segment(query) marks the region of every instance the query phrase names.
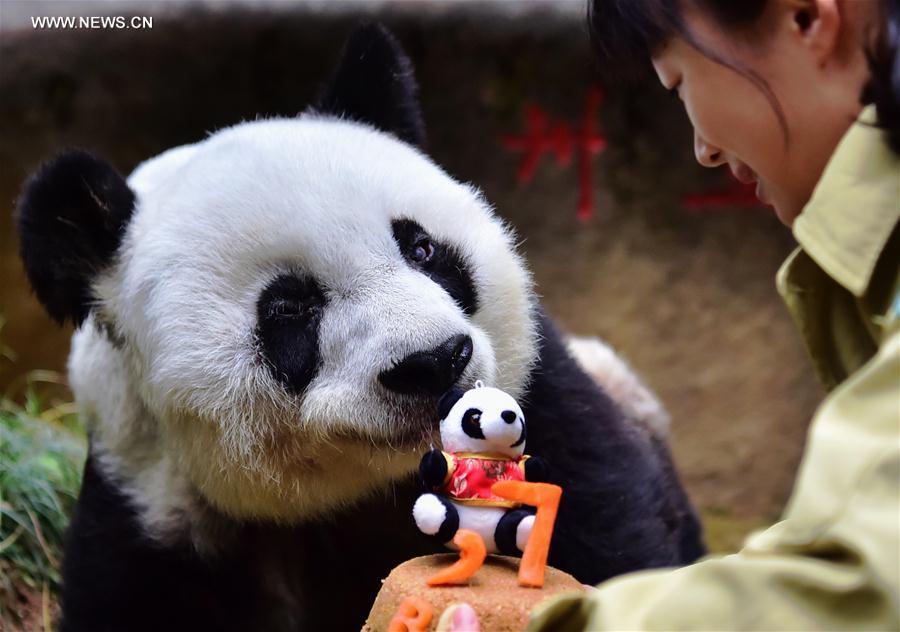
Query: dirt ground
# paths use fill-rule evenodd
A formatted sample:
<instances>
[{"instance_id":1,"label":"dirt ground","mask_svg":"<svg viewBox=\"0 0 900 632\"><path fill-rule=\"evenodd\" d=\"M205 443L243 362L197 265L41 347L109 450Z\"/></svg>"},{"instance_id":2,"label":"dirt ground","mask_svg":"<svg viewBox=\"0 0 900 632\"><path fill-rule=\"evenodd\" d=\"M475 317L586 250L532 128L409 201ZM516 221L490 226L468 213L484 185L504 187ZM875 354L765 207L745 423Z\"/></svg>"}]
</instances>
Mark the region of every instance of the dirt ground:
<instances>
[{"instance_id":1,"label":"dirt ground","mask_svg":"<svg viewBox=\"0 0 900 632\"><path fill-rule=\"evenodd\" d=\"M0 601L3 612L0 618L0 632L42 632L54 629L59 618L59 606L54 596L49 594L45 597L42 590L18 583L15 588L16 593L11 595L0 594Z\"/></svg>"},{"instance_id":2,"label":"dirt ground","mask_svg":"<svg viewBox=\"0 0 900 632\"><path fill-rule=\"evenodd\" d=\"M526 132L528 107L540 107L552 124L578 131L594 79L583 28L577 19L537 13L502 20L472 9L421 15L394 10L382 16L407 48L417 68L432 154L453 176L475 183L519 233L545 305L569 332L604 337L625 355L657 391L673 416L673 452L691 495L704 514L710 541L715 550L734 550L748 530L775 520L789 495L811 414L822 395L774 286L775 270L794 245L789 233L766 209L722 206L689 212L682 203L684 195L717 189L728 183L720 174L706 172L693 163L690 132L679 104L650 82L626 91L607 89L596 122L609 144L592 162L593 218L583 223L575 217L581 187L576 162L566 166L545 154L531 182L518 183L515 175L523 156L502 143L503 137ZM8 320L1 337L20 355L17 364L0 367L0 387L30 368L63 368L69 332L53 325L29 294L17 258L10 212L22 180L39 162L66 146L85 146L108 158L125 173L142 159L174 145L202 138L207 131L261 114L292 115L305 107L325 77L355 17L303 13L196 12L156 21L151 31L4 32L0 45L0 198L6 207L0 218L0 313Z\"/></svg>"}]
</instances>

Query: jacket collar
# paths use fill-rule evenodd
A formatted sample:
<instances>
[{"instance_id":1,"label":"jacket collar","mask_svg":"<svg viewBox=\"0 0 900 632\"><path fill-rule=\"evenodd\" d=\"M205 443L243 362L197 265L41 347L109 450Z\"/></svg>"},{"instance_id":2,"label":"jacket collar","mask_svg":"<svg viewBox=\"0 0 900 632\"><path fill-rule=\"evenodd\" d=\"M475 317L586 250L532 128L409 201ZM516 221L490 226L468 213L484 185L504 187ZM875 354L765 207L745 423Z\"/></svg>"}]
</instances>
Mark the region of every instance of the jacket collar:
<instances>
[{"instance_id":1,"label":"jacket collar","mask_svg":"<svg viewBox=\"0 0 900 632\"><path fill-rule=\"evenodd\" d=\"M856 296L865 294L878 259L900 217L900 158L888 147L882 131L874 126L876 118L874 106L868 106L841 140L809 202L794 222L793 233L803 250L831 277Z\"/></svg>"}]
</instances>

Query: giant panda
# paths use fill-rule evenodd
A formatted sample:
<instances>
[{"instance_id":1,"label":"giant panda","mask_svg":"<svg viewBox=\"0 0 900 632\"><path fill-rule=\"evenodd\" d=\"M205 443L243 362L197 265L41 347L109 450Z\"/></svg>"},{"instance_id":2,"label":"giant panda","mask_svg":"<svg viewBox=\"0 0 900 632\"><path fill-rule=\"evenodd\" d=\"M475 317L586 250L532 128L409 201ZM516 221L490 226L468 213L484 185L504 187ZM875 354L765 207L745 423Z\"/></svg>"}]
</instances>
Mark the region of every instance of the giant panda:
<instances>
[{"instance_id":1,"label":"giant panda","mask_svg":"<svg viewBox=\"0 0 900 632\"><path fill-rule=\"evenodd\" d=\"M358 630L382 579L399 561L441 548L417 530L410 511L421 489L415 474L420 457L437 438L436 402L444 392L482 381L514 395L528 420L528 453L547 459L549 480L565 488L549 562L591 584L627 571L688 563L703 553L700 528L659 433L634 420L581 366L537 299L513 233L475 187L456 181L428 158L411 65L389 32L370 24L352 34L338 66L315 106L296 117L243 122L142 162L126 180L102 158L74 149L41 166L25 185L15 213L22 258L34 292L54 319L76 324L67 371L91 442L82 485L65 546L61 630Z\"/></svg>"}]
</instances>

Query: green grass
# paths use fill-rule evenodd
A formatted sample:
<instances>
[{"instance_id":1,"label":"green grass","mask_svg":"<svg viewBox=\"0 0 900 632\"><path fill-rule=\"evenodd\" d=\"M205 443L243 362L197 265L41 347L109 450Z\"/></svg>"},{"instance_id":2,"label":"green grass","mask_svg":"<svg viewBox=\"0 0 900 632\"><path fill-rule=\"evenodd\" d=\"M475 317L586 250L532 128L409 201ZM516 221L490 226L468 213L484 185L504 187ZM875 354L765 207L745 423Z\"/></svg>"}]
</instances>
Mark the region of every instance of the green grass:
<instances>
[{"instance_id":1,"label":"green grass","mask_svg":"<svg viewBox=\"0 0 900 632\"><path fill-rule=\"evenodd\" d=\"M86 440L62 377L51 371L33 371L14 382L0 400L0 629L11 620L10 607L24 588L34 594L43 594L45 625L48 619L49 596L59 588L62 538L80 487L82 469L86 453ZM11 352L0 343L0 354L10 359Z\"/></svg>"}]
</instances>

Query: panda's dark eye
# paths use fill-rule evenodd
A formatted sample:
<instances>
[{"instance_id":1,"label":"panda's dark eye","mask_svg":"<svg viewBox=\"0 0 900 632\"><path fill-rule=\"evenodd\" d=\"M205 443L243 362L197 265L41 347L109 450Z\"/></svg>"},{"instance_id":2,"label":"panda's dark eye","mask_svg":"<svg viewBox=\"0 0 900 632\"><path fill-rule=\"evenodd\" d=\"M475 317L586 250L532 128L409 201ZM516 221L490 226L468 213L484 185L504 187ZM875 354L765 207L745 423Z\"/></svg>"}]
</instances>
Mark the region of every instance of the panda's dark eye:
<instances>
[{"instance_id":1,"label":"panda's dark eye","mask_svg":"<svg viewBox=\"0 0 900 632\"><path fill-rule=\"evenodd\" d=\"M401 255L409 265L441 286L466 314L474 314L478 308L477 294L467 259L462 256L457 248L449 244L433 239L420 224L410 219L395 219L391 223L393 235Z\"/></svg>"},{"instance_id":2,"label":"panda's dark eye","mask_svg":"<svg viewBox=\"0 0 900 632\"><path fill-rule=\"evenodd\" d=\"M398 220L393 223L394 236L402 254L409 262L419 267L428 268L432 262L439 255L440 247L422 227L416 223L408 220Z\"/></svg>"},{"instance_id":3,"label":"panda's dark eye","mask_svg":"<svg viewBox=\"0 0 900 632\"><path fill-rule=\"evenodd\" d=\"M419 264L425 264L431 260L436 249L430 239L426 237L427 238L420 239L414 246L411 257L411 260Z\"/></svg>"}]
</instances>

